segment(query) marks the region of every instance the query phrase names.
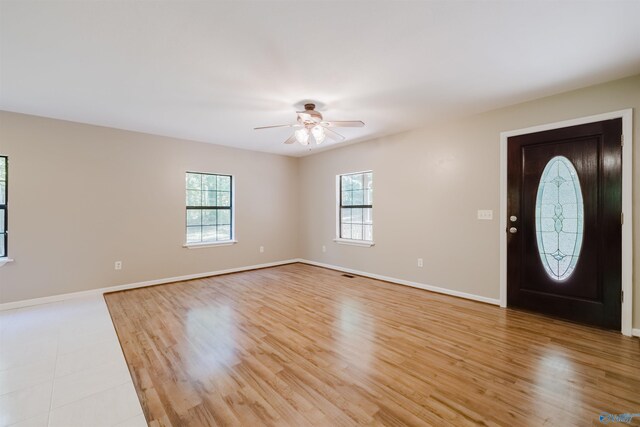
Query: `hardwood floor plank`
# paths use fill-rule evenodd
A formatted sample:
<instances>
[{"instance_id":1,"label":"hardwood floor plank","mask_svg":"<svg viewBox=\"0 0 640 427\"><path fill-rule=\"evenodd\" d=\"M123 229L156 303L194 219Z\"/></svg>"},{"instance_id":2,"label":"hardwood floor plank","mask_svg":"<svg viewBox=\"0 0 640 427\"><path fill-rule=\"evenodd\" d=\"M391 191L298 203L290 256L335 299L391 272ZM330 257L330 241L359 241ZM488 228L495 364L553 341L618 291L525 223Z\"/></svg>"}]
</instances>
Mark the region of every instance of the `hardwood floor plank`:
<instances>
[{"instance_id":1,"label":"hardwood floor plank","mask_svg":"<svg viewBox=\"0 0 640 427\"><path fill-rule=\"evenodd\" d=\"M151 426L201 426L266 425L274 426L441 425L597 425L599 413L640 413L640 340L602 330L515 310L506 309L362 277L346 278L340 272L302 264L290 265L113 293L105 296L146 417ZM640 426L640 417L631 424Z\"/></svg>"}]
</instances>

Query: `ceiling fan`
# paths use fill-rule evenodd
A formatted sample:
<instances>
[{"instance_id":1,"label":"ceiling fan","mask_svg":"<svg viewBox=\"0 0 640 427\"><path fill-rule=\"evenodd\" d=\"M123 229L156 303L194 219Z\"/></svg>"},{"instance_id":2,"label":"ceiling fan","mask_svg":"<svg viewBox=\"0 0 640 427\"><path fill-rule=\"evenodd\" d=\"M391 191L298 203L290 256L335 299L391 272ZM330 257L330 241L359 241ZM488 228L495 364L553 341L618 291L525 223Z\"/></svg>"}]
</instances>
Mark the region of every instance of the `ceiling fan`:
<instances>
[{"instance_id":1,"label":"ceiling fan","mask_svg":"<svg viewBox=\"0 0 640 427\"><path fill-rule=\"evenodd\" d=\"M330 129L334 127L363 127L365 122L359 121L324 121L322 114L315 110L315 104L311 103L304 104L305 111L297 111L297 123L291 124L258 127L254 128L256 130L263 129L287 127L295 129L294 134L283 143L290 144L297 142L305 146L314 141L319 145L328 137L338 142L344 141L345 137Z\"/></svg>"}]
</instances>

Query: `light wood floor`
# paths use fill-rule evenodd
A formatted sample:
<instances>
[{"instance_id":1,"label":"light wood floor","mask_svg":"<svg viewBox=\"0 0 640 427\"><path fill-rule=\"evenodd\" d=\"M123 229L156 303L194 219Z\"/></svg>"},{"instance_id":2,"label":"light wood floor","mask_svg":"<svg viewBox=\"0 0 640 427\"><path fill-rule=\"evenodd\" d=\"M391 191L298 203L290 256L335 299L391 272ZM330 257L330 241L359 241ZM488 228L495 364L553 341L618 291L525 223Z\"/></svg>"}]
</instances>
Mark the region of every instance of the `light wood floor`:
<instances>
[{"instance_id":1,"label":"light wood floor","mask_svg":"<svg viewBox=\"0 0 640 427\"><path fill-rule=\"evenodd\" d=\"M513 426L536 425L600 425L599 413L640 413L640 340L606 331L361 277L345 278L338 272L302 264L291 265L108 294L106 299L147 420L151 426L276 425L304 426L391 425L494 425Z\"/></svg>"}]
</instances>

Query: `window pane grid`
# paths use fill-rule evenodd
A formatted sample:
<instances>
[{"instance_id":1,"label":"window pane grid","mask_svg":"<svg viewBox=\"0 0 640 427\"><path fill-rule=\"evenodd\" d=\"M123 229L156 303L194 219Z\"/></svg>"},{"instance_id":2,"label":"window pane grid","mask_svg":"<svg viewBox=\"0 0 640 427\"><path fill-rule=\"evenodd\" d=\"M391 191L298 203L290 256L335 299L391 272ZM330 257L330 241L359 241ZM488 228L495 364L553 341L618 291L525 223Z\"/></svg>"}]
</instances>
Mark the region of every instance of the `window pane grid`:
<instances>
[{"instance_id":1,"label":"window pane grid","mask_svg":"<svg viewBox=\"0 0 640 427\"><path fill-rule=\"evenodd\" d=\"M0 257L6 257L7 255L8 236L7 232L8 214L7 204L8 164L7 156L0 156Z\"/></svg>"},{"instance_id":2,"label":"window pane grid","mask_svg":"<svg viewBox=\"0 0 640 427\"><path fill-rule=\"evenodd\" d=\"M227 175L193 173L188 172L186 176L186 229L187 243L199 243L204 242L227 241L232 239L232 195L231 176Z\"/></svg>"},{"instance_id":3,"label":"window pane grid","mask_svg":"<svg viewBox=\"0 0 640 427\"><path fill-rule=\"evenodd\" d=\"M362 240L372 241L372 229L373 225L372 216L373 205L372 200L373 187L372 172L366 172L362 173L349 174L340 176L340 210L339 219L340 223L339 230L339 237L343 239Z\"/></svg>"}]
</instances>

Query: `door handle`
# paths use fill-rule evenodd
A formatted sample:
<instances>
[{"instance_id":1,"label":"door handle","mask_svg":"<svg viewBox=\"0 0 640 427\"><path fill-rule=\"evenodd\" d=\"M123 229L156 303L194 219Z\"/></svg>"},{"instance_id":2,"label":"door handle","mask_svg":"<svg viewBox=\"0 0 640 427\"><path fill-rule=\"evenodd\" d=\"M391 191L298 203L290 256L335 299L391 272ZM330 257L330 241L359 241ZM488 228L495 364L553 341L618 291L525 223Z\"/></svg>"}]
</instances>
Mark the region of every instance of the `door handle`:
<instances>
[{"instance_id":1,"label":"door handle","mask_svg":"<svg viewBox=\"0 0 640 427\"><path fill-rule=\"evenodd\" d=\"M516 227L510 227L508 231L510 232L508 233L514 234L518 232L516 231L518 231Z\"/></svg>"}]
</instances>

